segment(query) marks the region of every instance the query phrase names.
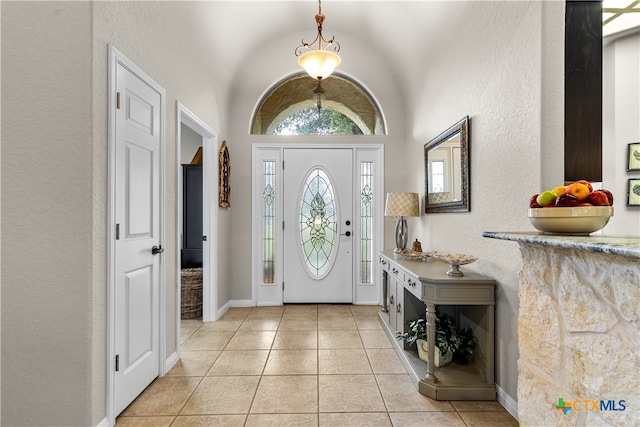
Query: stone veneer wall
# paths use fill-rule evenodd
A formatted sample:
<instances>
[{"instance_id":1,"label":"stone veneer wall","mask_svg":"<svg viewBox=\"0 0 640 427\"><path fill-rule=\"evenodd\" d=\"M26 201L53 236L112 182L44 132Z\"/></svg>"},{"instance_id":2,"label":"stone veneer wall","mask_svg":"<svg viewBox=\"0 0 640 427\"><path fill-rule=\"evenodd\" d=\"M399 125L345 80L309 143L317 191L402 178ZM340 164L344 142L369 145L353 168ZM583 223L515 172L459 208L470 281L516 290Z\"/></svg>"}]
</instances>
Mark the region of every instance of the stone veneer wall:
<instances>
[{"instance_id":1,"label":"stone veneer wall","mask_svg":"<svg viewBox=\"0 0 640 427\"><path fill-rule=\"evenodd\" d=\"M640 260L636 258L535 244L520 243L522 266L519 295L520 305L518 328L520 356L518 364L518 410L519 420L522 426L599 425L638 425L640 418L640 306ZM578 410L586 407L583 403L565 415L554 407L560 397L566 402L581 400L615 400L617 408L621 408L617 401L625 400L626 409L622 411Z\"/></svg>"}]
</instances>

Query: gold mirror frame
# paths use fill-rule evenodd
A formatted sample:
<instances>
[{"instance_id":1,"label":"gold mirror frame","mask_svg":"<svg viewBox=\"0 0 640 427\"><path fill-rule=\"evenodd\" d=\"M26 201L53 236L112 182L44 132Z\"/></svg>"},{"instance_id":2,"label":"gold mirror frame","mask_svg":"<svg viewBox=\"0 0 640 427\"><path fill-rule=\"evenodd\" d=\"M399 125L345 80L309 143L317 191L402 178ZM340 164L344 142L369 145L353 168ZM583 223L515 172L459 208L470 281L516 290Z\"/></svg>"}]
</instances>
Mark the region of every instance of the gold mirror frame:
<instances>
[{"instance_id":1,"label":"gold mirror frame","mask_svg":"<svg viewBox=\"0 0 640 427\"><path fill-rule=\"evenodd\" d=\"M425 170L425 214L437 213L470 212L470 169L469 165L470 125L469 116L465 117L433 139L424 146ZM444 163L444 172L446 176L443 180L455 188L445 188L440 192L430 192L430 166L429 153L433 158L439 146L444 146L455 138L459 138L459 155L456 153L448 156Z\"/></svg>"}]
</instances>

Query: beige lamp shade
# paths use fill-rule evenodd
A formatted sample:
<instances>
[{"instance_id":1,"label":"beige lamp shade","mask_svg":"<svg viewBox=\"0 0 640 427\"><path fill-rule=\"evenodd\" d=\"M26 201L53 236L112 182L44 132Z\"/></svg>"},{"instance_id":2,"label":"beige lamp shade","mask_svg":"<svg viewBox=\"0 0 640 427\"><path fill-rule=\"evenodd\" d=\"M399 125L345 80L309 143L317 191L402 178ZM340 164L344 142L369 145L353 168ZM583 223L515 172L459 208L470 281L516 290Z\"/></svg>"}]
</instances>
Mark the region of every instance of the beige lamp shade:
<instances>
[{"instance_id":1,"label":"beige lamp shade","mask_svg":"<svg viewBox=\"0 0 640 427\"><path fill-rule=\"evenodd\" d=\"M419 201L419 193L399 192L397 193L387 193L387 196L385 208L385 216L420 216Z\"/></svg>"},{"instance_id":2,"label":"beige lamp shade","mask_svg":"<svg viewBox=\"0 0 640 427\"><path fill-rule=\"evenodd\" d=\"M340 65L341 61L340 57L334 52L325 50L311 50L301 55L298 60L298 63L312 78L320 80L327 77Z\"/></svg>"}]
</instances>

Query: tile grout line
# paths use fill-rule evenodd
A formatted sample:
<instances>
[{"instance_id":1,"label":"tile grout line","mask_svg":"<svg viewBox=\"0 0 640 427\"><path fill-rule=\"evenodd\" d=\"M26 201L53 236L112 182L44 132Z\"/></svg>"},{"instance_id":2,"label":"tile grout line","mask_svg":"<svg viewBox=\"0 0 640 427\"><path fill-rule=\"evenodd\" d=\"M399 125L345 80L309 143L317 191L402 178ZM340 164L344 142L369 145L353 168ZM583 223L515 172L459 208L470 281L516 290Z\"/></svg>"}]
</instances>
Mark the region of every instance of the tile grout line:
<instances>
[{"instance_id":1,"label":"tile grout line","mask_svg":"<svg viewBox=\"0 0 640 427\"><path fill-rule=\"evenodd\" d=\"M179 409L170 424L170 426L173 425L184 408L195 392L202 383L206 375L206 372L200 379L197 384L191 392L186 398L183 404ZM199 327L195 329L188 339L204 326L203 322ZM213 367L213 364L215 361L212 364ZM216 359L217 361L217 356ZM211 368L210 366L209 369Z\"/></svg>"},{"instance_id":2,"label":"tile grout line","mask_svg":"<svg viewBox=\"0 0 640 427\"><path fill-rule=\"evenodd\" d=\"M202 376L198 375L199 380L193 391L186 397L184 403L178 411L177 415L169 415L172 419L168 425L175 425L179 416L186 416L180 414L194 394L220 357L226 351L231 351L228 347L231 341L246 321L251 320L250 316L255 308L253 308L243 316L241 321L209 367L207 371ZM393 425L387 400L384 398L378 376L374 370L371 357L364 342L363 331L370 331L367 329L360 329L355 321L356 316L352 308L350 316L324 316L327 317L339 317L350 318L356 325L356 330L367 361L383 403L384 407L384 411L374 411L372 412L386 413L388 422ZM257 392L264 377L266 372L266 368L270 358L273 354L275 343L279 332L284 332L281 328L283 319L285 319L286 307L281 312L275 332L268 349L267 356L261 371L258 382L254 391L246 414L239 413L235 415L244 415L244 421L243 425L247 425L249 420L249 416L252 415L251 410L257 398ZM319 378L321 374L320 369L320 324L320 315L316 305L316 312L315 316L316 322L315 334L316 344L316 353L315 368L316 386L317 408L315 419L318 426L320 425L320 402L321 394ZM450 401L448 401L462 425L468 426L470 425L461 415L461 411ZM185 342L199 331L203 331L204 323L202 323L183 341ZM338 372L334 374L323 374L329 376L336 375L370 375L365 373L355 374L342 374ZM338 329L327 329L327 331L346 331L351 329L336 328ZM254 415L287 415L285 414L257 413ZM299 377L307 374L292 374L290 376ZM468 411L462 412L488 412L486 411ZM285 373L281 373L273 376L284 375L288 375ZM372 349L377 349L374 341ZM286 345L282 350L287 350L289 346ZM259 329L258 332L265 332L266 330ZM295 414L302 414L305 412L296 412ZM365 317L361 311L360 317ZM210 351L205 349L200 349L200 351ZM382 371L379 375L386 375ZM260 316L254 319L261 320ZM327 414L335 414L332 412L327 412ZM410 412L421 412L419 411L407 411ZM286 414L294 415L293 412ZM341 347L336 350L345 349ZM350 413L348 410L343 413ZM373 411L363 411L367 413ZM150 417L153 415L148 415L145 417ZM502 412L500 411L490 411L493 412ZM249 376L254 374L245 374ZM342 414L342 412L338 412L337 414ZM142 416L138 418L143 418L146 416ZM390 375L394 373L386 373ZM306 318L311 317L307 315ZM197 414L190 414L194 416Z\"/></svg>"}]
</instances>

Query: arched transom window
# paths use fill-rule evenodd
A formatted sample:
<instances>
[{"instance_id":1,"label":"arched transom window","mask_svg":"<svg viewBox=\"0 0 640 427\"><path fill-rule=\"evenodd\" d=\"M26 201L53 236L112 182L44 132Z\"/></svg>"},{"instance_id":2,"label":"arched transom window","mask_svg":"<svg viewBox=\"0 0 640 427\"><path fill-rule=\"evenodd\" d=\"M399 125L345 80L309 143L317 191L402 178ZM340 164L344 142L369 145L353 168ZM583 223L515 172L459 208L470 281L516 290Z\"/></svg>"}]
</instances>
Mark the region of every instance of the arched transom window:
<instances>
[{"instance_id":1,"label":"arched transom window","mask_svg":"<svg viewBox=\"0 0 640 427\"><path fill-rule=\"evenodd\" d=\"M319 82L303 74L298 74L275 85L262 100L253 118L252 133L260 135L291 134L302 135L306 134L377 135L386 134L386 129L378 107L369 93L360 86L346 77L335 74Z\"/></svg>"}]
</instances>

